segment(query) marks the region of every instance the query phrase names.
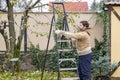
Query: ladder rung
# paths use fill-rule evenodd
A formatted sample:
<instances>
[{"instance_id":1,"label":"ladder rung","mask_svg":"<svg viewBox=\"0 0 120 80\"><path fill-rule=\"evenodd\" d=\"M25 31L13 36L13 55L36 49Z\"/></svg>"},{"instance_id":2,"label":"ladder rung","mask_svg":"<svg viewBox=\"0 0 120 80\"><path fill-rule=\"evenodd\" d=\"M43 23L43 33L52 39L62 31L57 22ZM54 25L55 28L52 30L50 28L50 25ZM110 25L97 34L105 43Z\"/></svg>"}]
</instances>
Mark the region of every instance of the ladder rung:
<instances>
[{"instance_id":1,"label":"ladder rung","mask_svg":"<svg viewBox=\"0 0 120 80\"><path fill-rule=\"evenodd\" d=\"M60 23L56 23L59 24L64 24L62 23L58 22Z\"/></svg>"},{"instance_id":2,"label":"ladder rung","mask_svg":"<svg viewBox=\"0 0 120 80\"><path fill-rule=\"evenodd\" d=\"M72 40L59 40L56 42L70 42Z\"/></svg>"},{"instance_id":3,"label":"ladder rung","mask_svg":"<svg viewBox=\"0 0 120 80\"><path fill-rule=\"evenodd\" d=\"M60 68L60 71L64 71L73 70L77 70L77 68Z\"/></svg>"},{"instance_id":4,"label":"ladder rung","mask_svg":"<svg viewBox=\"0 0 120 80\"><path fill-rule=\"evenodd\" d=\"M79 77L73 77L71 78L62 78L59 80L79 80Z\"/></svg>"},{"instance_id":5,"label":"ladder rung","mask_svg":"<svg viewBox=\"0 0 120 80\"><path fill-rule=\"evenodd\" d=\"M58 49L58 51L73 51L73 49Z\"/></svg>"},{"instance_id":6,"label":"ladder rung","mask_svg":"<svg viewBox=\"0 0 120 80\"><path fill-rule=\"evenodd\" d=\"M56 52L49 52L46 54L56 54Z\"/></svg>"},{"instance_id":7,"label":"ladder rung","mask_svg":"<svg viewBox=\"0 0 120 80\"><path fill-rule=\"evenodd\" d=\"M76 63L75 58L70 58L64 59L66 58L62 59L59 59L59 64L60 64L64 61L73 61L71 62Z\"/></svg>"},{"instance_id":8,"label":"ladder rung","mask_svg":"<svg viewBox=\"0 0 120 80\"><path fill-rule=\"evenodd\" d=\"M61 61L74 61L76 59L74 58L69 58L65 59L58 59Z\"/></svg>"}]
</instances>

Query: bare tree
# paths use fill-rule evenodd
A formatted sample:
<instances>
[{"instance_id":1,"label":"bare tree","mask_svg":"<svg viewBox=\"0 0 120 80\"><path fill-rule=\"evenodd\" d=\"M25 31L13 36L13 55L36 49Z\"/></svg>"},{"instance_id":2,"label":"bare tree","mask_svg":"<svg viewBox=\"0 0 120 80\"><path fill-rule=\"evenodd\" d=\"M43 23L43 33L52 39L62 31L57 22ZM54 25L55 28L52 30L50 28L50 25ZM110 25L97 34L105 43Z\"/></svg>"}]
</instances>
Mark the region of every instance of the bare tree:
<instances>
[{"instance_id":1,"label":"bare tree","mask_svg":"<svg viewBox=\"0 0 120 80\"><path fill-rule=\"evenodd\" d=\"M14 59L15 58L19 58L21 45L22 41L25 31L27 28L28 20L29 16L28 15L29 11L31 11L35 6L36 8L36 5L42 0L35 0L37 1L31 0L0 0L6 4L6 6L2 6L4 7L0 8L0 11L7 13L8 17L8 21L7 19L8 22L4 21L1 21L0 24L0 32L2 35L5 41L6 47L6 51L11 54L13 54ZM14 8L16 5L23 9L23 16L21 17L20 32L19 36L16 38L15 27L14 15L13 17L14 13ZM19 64L20 63L16 62L14 68L15 66L15 70L19 72ZM7 32L5 28L8 27L9 31L8 29L9 32Z\"/></svg>"}]
</instances>

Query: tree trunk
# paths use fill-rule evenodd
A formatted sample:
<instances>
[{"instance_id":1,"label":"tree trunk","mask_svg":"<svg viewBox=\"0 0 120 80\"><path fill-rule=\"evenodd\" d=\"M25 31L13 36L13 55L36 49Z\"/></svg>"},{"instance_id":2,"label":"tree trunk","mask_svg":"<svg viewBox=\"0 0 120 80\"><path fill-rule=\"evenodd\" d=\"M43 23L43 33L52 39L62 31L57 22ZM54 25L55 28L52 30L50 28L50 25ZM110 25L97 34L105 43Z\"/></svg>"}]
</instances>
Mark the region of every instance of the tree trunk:
<instances>
[{"instance_id":1,"label":"tree trunk","mask_svg":"<svg viewBox=\"0 0 120 80\"><path fill-rule=\"evenodd\" d=\"M19 54L17 52L17 50L15 50L16 48L15 44L16 40L15 30L14 25L14 17L13 8L13 4L9 2L11 1L9 0L5 0L7 1L8 11L8 24L9 30L10 44L10 54L13 54L13 59L14 57L17 58L19 57L15 54ZM15 65L13 65L15 70L15 71L19 72L19 64L17 60L15 63Z\"/></svg>"},{"instance_id":2,"label":"tree trunk","mask_svg":"<svg viewBox=\"0 0 120 80\"><path fill-rule=\"evenodd\" d=\"M40 3L40 0L38 0L32 5L30 7L26 6L26 8L24 9L26 9L24 13L24 15L21 20L21 27L22 27L20 31L21 31L20 36L19 34L17 41L16 38L15 31L14 27L15 29L14 22L14 16L13 9L14 3L9 2L12 0L6 0L7 5L8 9L8 21L9 33L10 41L9 46L10 44L10 49L7 50L11 50L8 52L11 54L13 54L13 58L19 58L21 45L24 33L25 29L27 29L28 15L28 11L32 9L39 1ZM15 71L19 72L19 63L17 60L14 67ZM7 44L6 45L7 47Z\"/></svg>"},{"instance_id":3,"label":"tree trunk","mask_svg":"<svg viewBox=\"0 0 120 80\"><path fill-rule=\"evenodd\" d=\"M9 32L10 42L10 53L14 54L14 49L16 38L15 34L14 23L13 10L13 6L10 2L10 0L5 0L7 1L8 11L8 16L9 26L8 24L9 28Z\"/></svg>"}]
</instances>

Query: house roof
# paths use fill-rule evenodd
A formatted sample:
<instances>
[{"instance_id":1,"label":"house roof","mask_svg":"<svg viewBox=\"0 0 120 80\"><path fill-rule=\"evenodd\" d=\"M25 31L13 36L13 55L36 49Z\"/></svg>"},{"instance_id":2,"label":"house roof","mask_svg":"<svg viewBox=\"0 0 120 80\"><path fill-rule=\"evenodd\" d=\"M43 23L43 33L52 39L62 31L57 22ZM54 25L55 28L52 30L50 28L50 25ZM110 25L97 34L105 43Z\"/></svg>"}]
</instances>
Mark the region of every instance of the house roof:
<instances>
[{"instance_id":1,"label":"house roof","mask_svg":"<svg viewBox=\"0 0 120 80\"><path fill-rule=\"evenodd\" d=\"M120 2L108 2L104 4L106 5L109 6L107 5L116 6L120 6Z\"/></svg>"},{"instance_id":2,"label":"house roof","mask_svg":"<svg viewBox=\"0 0 120 80\"><path fill-rule=\"evenodd\" d=\"M88 3L86 2L64 2L64 4L66 12L83 12L88 11ZM55 8L57 7L61 7L58 5L56 5ZM51 3L52 2L48 3L51 4Z\"/></svg>"}]
</instances>

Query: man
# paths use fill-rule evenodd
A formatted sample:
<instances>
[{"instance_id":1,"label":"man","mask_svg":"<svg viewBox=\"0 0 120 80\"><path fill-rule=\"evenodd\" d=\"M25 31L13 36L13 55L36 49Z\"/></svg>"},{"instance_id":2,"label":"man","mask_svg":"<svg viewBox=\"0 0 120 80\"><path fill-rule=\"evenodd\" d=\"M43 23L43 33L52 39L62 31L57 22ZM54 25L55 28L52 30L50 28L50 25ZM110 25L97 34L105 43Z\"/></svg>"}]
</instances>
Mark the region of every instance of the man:
<instances>
[{"instance_id":1,"label":"man","mask_svg":"<svg viewBox=\"0 0 120 80\"><path fill-rule=\"evenodd\" d=\"M77 52L79 56L78 67L78 72L80 80L91 80L91 65L92 53L90 40L89 23L86 21L81 21L80 23L79 30L80 28L80 32L76 33L73 33L61 30L56 30L55 33L58 34L64 35L66 38L72 38L76 39L76 46Z\"/></svg>"}]
</instances>

